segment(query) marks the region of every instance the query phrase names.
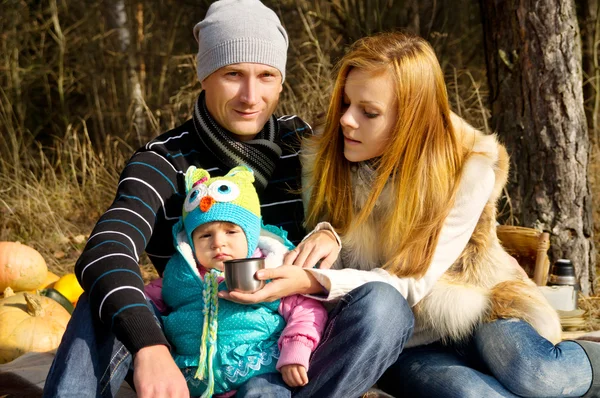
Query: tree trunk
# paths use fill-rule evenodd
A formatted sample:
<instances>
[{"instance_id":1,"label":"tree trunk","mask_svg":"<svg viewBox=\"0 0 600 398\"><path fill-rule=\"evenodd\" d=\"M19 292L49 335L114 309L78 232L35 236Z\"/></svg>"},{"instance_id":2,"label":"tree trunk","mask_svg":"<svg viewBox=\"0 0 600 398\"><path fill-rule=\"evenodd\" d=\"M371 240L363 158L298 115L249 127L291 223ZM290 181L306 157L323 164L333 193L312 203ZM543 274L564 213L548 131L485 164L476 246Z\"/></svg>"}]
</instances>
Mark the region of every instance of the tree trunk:
<instances>
[{"instance_id":1,"label":"tree trunk","mask_svg":"<svg viewBox=\"0 0 600 398\"><path fill-rule=\"evenodd\" d=\"M492 127L506 144L511 158L511 173L508 184L508 190L515 218L521 225L546 230L551 233L550 256L553 262L561 257L571 259L576 267L578 278L584 293L589 293L595 273L595 254L592 237L591 198L588 181L588 159L589 143L587 125L583 105L581 59L581 48L574 0L523 0L512 2L501 0L480 0L484 34L492 116Z\"/></svg>"},{"instance_id":2,"label":"tree trunk","mask_svg":"<svg viewBox=\"0 0 600 398\"><path fill-rule=\"evenodd\" d=\"M139 60L137 55L140 51L141 32L143 20L143 10L140 2L136 6L136 20L138 27L136 31L136 42L132 43L131 31L134 24L128 18L126 0L111 0L106 3L107 11L107 24L109 28L117 30L117 46L119 50L127 55L127 68L129 80L129 94L131 102L131 106L129 110L133 128L136 134L137 141L137 145L142 145L147 138L147 129L145 115L145 103L143 87L143 83L145 75L145 65Z\"/></svg>"},{"instance_id":3,"label":"tree trunk","mask_svg":"<svg viewBox=\"0 0 600 398\"><path fill-rule=\"evenodd\" d=\"M600 109L600 92L598 89L598 85L600 78L600 68L598 64L598 50L596 44L600 39L600 30L598 26L600 22L598 15L600 10L598 7L598 0L581 0L578 6L578 17L581 30L581 34L583 47L582 52L583 78L584 76L583 92L586 116L591 139L598 144L598 116Z\"/></svg>"}]
</instances>

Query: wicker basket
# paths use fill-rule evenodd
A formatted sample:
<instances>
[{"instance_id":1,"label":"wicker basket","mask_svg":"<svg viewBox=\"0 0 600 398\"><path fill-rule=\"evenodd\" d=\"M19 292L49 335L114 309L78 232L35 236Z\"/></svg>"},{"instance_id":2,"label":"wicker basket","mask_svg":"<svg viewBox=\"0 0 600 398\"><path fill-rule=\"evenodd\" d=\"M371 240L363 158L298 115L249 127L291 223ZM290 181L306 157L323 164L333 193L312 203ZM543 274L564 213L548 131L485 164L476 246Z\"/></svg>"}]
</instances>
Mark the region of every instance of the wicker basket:
<instances>
[{"instance_id":1,"label":"wicker basket","mask_svg":"<svg viewBox=\"0 0 600 398\"><path fill-rule=\"evenodd\" d=\"M499 240L507 252L513 256L530 277L534 280L536 284L541 286L546 285L549 269L549 260L547 252L549 248L549 234L530 228L513 226L499 225L496 229Z\"/></svg>"}]
</instances>

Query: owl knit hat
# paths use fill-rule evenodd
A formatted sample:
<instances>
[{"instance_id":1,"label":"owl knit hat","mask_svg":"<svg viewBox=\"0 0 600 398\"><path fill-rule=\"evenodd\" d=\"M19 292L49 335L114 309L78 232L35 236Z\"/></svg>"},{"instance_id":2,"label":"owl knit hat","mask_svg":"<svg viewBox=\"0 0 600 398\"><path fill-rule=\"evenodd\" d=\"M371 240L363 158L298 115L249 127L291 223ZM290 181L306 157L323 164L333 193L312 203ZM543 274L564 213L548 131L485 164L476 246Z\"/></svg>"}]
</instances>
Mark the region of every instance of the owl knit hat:
<instances>
[{"instance_id":1,"label":"owl knit hat","mask_svg":"<svg viewBox=\"0 0 600 398\"><path fill-rule=\"evenodd\" d=\"M285 69L287 56L288 40L287 34L275 12L264 5L258 0L220 0L211 4L204 19L194 26L193 33L198 43L197 66L197 75L201 82L216 70L224 66L237 63L256 63L269 65L279 70L282 76L282 83L285 78Z\"/></svg>"},{"instance_id":2,"label":"owl knit hat","mask_svg":"<svg viewBox=\"0 0 600 398\"><path fill-rule=\"evenodd\" d=\"M253 185L254 177L252 170L245 166L238 166L229 171L225 176L212 178L206 170L191 166L185 173L186 196L183 208L182 221L189 242L194 252L192 236L193 231L199 226L211 222L220 221L229 222L240 226L245 233L248 245L247 257L251 257L257 246L261 225L260 205L257 193ZM213 396L215 383L214 378L214 362L218 330L218 280L222 272L216 269L212 269L204 275L203 302L203 324L198 367L194 377L206 381L207 387L200 398L207 398Z\"/></svg>"},{"instance_id":3,"label":"owl knit hat","mask_svg":"<svg viewBox=\"0 0 600 398\"><path fill-rule=\"evenodd\" d=\"M245 233L248 245L247 257L251 257L257 247L260 234L261 222L260 204L256 190L253 185L254 175L251 169L245 166L238 166L229 171L225 176L212 178L206 170L191 166L185 173L186 195L182 215L183 223L189 243L194 251L192 236L193 231L199 226L210 222L219 221L229 222L240 226Z\"/></svg>"}]
</instances>

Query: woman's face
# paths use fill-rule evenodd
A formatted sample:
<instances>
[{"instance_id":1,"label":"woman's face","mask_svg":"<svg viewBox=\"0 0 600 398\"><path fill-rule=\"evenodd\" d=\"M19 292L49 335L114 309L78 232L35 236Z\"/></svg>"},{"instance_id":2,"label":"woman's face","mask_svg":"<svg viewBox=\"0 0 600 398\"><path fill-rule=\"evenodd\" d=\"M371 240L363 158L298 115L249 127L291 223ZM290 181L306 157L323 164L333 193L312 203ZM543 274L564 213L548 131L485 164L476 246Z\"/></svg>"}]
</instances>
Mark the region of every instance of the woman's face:
<instances>
[{"instance_id":1,"label":"woman's face","mask_svg":"<svg viewBox=\"0 0 600 398\"><path fill-rule=\"evenodd\" d=\"M360 162L381 156L387 145L397 118L397 114L394 82L389 71L375 74L356 69L352 69L348 74L343 93L342 115L340 121L344 138L344 157L351 162Z\"/></svg>"}]
</instances>

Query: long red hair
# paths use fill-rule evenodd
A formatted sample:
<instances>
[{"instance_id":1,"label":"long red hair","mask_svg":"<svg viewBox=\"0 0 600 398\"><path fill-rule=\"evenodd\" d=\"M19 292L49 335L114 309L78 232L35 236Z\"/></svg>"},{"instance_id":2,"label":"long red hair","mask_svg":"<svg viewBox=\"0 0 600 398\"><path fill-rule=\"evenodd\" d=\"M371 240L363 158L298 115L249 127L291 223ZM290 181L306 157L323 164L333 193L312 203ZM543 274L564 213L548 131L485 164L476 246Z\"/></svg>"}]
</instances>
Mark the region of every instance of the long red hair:
<instances>
[{"instance_id":1,"label":"long red hair","mask_svg":"<svg viewBox=\"0 0 600 398\"><path fill-rule=\"evenodd\" d=\"M343 235L364 222L370 215L386 184L391 184L393 199L397 204L381 229L380 249L387 260L383 267L397 276L422 276L429 266L445 219L453 205L462 167L467 151L463 149L452 126L446 88L441 68L432 48L423 38L401 33L383 33L358 40L340 61L323 133L310 138L306 144L313 146L316 153L312 178L309 182L310 197L306 217L306 225L311 229L318 221L327 220ZM343 155L343 140L340 123L345 82L349 72L353 67L374 74L388 71L393 77L398 118L393 129L388 147L381 157L375 160L377 174L367 201L362 208L355 208L352 191L350 163Z\"/></svg>"}]
</instances>

